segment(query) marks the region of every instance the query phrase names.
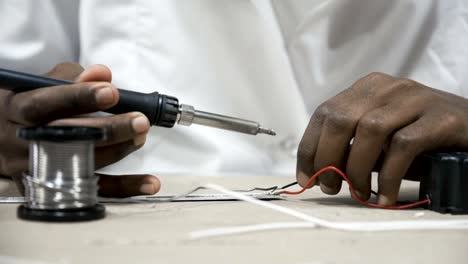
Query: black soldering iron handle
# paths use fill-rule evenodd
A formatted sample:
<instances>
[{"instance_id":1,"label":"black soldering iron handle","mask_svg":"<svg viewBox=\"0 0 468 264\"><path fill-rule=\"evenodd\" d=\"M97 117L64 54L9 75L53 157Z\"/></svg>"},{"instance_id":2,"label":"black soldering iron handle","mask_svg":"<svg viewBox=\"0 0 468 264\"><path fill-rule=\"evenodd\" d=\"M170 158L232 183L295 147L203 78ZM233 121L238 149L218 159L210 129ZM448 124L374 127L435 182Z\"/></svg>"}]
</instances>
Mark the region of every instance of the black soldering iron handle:
<instances>
[{"instance_id":1,"label":"black soldering iron handle","mask_svg":"<svg viewBox=\"0 0 468 264\"><path fill-rule=\"evenodd\" d=\"M146 94L122 89L118 89L120 98L118 103L113 107L105 111L107 112L117 114L125 113L133 111L141 112L147 116L151 124L152 125L164 127L173 127L177 120L177 117L179 113L179 103L177 98L161 94L157 92Z\"/></svg>"},{"instance_id":2,"label":"black soldering iron handle","mask_svg":"<svg viewBox=\"0 0 468 264\"><path fill-rule=\"evenodd\" d=\"M118 114L137 111L146 115L152 125L167 127L173 127L177 119L179 104L177 98L160 94L157 92L147 94L119 89L119 102L113 107L104 111L109 113ZM24 92L45 87L65 85L71 85L73 82L19 72L0 68L0 88L10 90L16 93Z\"/></svg>"}]
</instances>

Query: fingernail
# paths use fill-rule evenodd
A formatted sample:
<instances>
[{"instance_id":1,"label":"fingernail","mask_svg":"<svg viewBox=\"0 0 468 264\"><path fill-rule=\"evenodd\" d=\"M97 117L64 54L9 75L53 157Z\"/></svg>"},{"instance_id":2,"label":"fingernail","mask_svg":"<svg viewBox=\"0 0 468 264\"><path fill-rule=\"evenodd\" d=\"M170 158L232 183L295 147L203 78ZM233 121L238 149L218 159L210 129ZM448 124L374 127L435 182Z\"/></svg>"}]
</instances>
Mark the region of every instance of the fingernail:
<instances>
[{"instance_id":1,"label":"fingernail","mask_svg":"<svg viewBox=\"0 0 468 264\"><path fill-rule=\"evenodd\" d=\"M142 184L139 189L142 194L146 194L150 195L155 194L157 190L156 189L154 185L155 184L147 183L146 184Z\"/></svg>"},{"instance_id":2,"label":"fingernail","mask_svg":"<svg viewBox=\"0 0 468 264\"><path fill-rule=\"evenodd\" d=\"M132 125L133 129L136 134L140 134L148 131L150 127L150 124L148 119L144 116L142 116L140 115L132 120Z\"/></svg>"},{"instance_id":3,"label":"fingernail","mask_svg":"<svg viewBox=\"0 0 468 264\"><path fill-rule=\"evenodd\" d=\"M146 134L142 135L140 135L135 137L134 140L134 144L135 146L139 146L144 145L144 144L146 141Z\"/></svg>"},{"instance_id":4,"label":"fingernail","mask_svg":"<svg viewBox=\"0 0 468 264\"><path fill-rule=\"evenodd\" d=\"M298 183L301 187L305 187L305 186L310 179L310 177L303 172L302 171L298 171L297 173L297 177L296 178ZM307 188L312 188L315 184L316 181L315 181Z\"/></svg>"},{"instance_id":5,"label":"fingernail","mask_svg":"<svg viewBox=\"0 0 468 264\"><path fill-rule=\"evenodd\" d=\"M326 194L333 195L337 194L339 191L339 189L335 187L331 187L326 185L322 183L320 183L320 188L322 192Z\"/></svg>"},{"instance_id":6,"label":"fingernail","mask_svg":"<svg viewBox=\"0 0 468 264\"><path fill-rule=\"evenodd\" d=\"M368 200L368 197L361 192L362 191L355 190L355 192L359 199L364 200Z\"/></svg>"},{"instance_id":7,"label":"fingernail","mask_svg":"<svg viewBox=\"0 0 468 264\"><path fill-rule=\"evenodd\" d=\"M393 205L394 203L390 198L384 195L380 194L378 196L377 203L380 205L388 206L389 205Z\"/></svg>"},{"instance_id":8,"label":"fingernail","mask_svg":"<svg viewBox=\"0 0 468 264\"><path fill-rule=\"evenodd\" d=\"M98 89L96 92L95 96L97 104L102 105L100 106L105 106L113 104L115 99L114 96L113 90L112 88L107 86L107 87L98 88Z\"/></svg>"}]
</instances>

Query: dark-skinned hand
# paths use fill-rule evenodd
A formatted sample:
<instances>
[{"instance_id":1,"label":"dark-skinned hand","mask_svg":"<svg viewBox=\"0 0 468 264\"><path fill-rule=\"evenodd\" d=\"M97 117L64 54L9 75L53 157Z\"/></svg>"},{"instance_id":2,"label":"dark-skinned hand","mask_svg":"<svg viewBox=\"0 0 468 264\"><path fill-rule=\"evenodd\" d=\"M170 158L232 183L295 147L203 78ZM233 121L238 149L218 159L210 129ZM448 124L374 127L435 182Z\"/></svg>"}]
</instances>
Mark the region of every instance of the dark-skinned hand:
<instances>
[{"instance_id":1,"label":"dark-skinned hand","mask_svg":"<svg viewBox=\"0 0 468 264\"><path fill-rule=\"evenodd\" d=\"M368 200L371 193L371 174L380 156L383 162L378 172L378 205L393 205L397 201L401 182L415 157L424 152L444 148L464 149L468 147L468 100L455 95L431 88L411 80L398 78L380 73L372 73L354 83L352 86L322 104L316 109L304 134L298 150L297 177L299 185L304 186L311 175L319 169L331 165L337 167L346 172L361 199ZM340 191L342 183L340 176L333 172L327 172L319 177L314 184L319 186L324 193L335 194Z\"/></svg>"},{"instance_id":2,"label":"dark-skinned hand","mask_svg":"<svg viewBox=\"0 0 468 264\"><path fill-rule=\"evenodd\" d=\"M112 78L111 72L106 66L96 65L84 70L79 64L66 63L58 65L45 75L54 78L73 81L77 84L44 88L16 94L10 91L0 89L0 175L11 177L18 183L22 173L28 169L28 142L17 138L15 133L19 128L36 125L51 125L84 126L103 128L107 131L107 140L98 143L95 150L96 164L97 169L113 164L144 145L150 125L148 120L143 114L135 112L117 115L99 116L85 115L112 107L119 101L119 91L110 83ZM119 176L99 175L99 194L103 196L122 197L144 194L155 194L160 188L160 183L157 177L149 175L127 175Z\"/></svg>"}]
</instances>

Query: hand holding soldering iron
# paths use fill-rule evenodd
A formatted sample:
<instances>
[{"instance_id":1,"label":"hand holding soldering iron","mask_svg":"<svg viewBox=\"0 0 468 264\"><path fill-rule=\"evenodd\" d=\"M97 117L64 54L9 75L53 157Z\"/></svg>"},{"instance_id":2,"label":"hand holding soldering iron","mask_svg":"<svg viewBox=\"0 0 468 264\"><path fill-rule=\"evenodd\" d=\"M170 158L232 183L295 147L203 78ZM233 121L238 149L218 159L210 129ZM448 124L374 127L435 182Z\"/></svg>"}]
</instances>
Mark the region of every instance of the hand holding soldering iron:
<instances>
[{"instance_id":1,"label":"hand holding soldering iron","mask_svg":"<svg viewBox=\"0 0 468 264\"><path fill-rule=\"evenodd\" d=\"M44 88L15 94L11 91L0 89L0 146L0 174L18 179L22 173L28 169L28 143L16 137L17 129L23 127L37 125L85 126L103 128L107 131L107 139L96 147L96 168L100 168L116 162L144 145L150 125L146 117L140 113L127 113L110 116L92 116L86 114L104 110L113 106L118 102L119 95L117 90L111 83L111 73L105 66L93 66L85 71L78 64L66 63L55 66L46 76L78 82L76 84ZM100 194L106 196L113 196L117 197L144 194L154 194L159 190L160 184L158 178L148 175L130 175L122 177L112 177L105 175L100 175Z\"/></svg>"}]
</instances>

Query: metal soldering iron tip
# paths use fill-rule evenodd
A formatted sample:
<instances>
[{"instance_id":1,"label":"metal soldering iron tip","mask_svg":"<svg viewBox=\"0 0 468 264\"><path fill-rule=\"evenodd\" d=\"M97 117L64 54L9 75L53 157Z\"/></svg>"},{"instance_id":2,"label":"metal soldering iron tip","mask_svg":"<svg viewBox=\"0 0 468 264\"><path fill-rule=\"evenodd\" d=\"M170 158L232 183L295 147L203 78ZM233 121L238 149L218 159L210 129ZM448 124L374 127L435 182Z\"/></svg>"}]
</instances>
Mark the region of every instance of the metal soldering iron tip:
<instances>
[{"instance_id":1,"label":"metal soldering iron tip","mask_svg":"<svg viewBox=\"0 0 468 264\"><path fill-rule=\"evenodd\" d=\"M267 134L272 136L276 136L276 132L272 129L268 129L260 126L258 130L258 133L261 134Z\"/></svg>"},{"instance_id":2,"label":"metal soldering iron tip","mask_svg":"<svg viewBox=\"0 0 468 264\"><path fill-rule=\"evenodd\" d=\"M193 106L180 104L179 111L178 124L188 126L195 124L227 130L251 135L264 134L274 136L277 134L274 130L265 128L260 126L258 122L223 115L207 112L196 110Z\"/></svg>"}]
</instances>

